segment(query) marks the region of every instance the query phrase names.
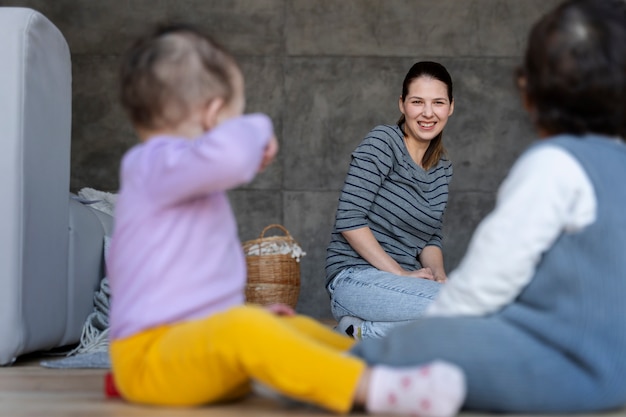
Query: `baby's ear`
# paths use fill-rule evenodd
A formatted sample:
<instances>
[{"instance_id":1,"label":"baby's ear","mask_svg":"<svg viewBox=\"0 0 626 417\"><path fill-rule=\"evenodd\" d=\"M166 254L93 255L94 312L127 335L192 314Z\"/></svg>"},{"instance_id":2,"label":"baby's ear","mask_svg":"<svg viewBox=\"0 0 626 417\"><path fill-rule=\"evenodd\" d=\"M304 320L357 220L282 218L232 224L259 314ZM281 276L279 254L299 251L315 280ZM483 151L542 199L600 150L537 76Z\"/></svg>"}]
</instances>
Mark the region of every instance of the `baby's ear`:
<instances>
[{"instance_id":1,"label":"baby's ear","mask_svg":"<svg viewBox=\"0 0 626 417\"><path fill-rule=\"evenodd\" d=\"M221 97L217 97L212 99L211 99L205 108L202 115L202 119L204 130L207 131L213 128L218 124L219 120L220 112L223 107L225 103L224 99Z\"/></svg>"},{"instance_id":2,"label":"baby's ear","mask_svg":"<svg viewBox=\"0 0 626 417\"><path fill-rule=\"evenodd\" d=\"M534 106L528 94L527 89L527 79L524 75L517 76L517 84L524 109L529 112L531 112L534 110Z\"/></svg>"}]
</instances>

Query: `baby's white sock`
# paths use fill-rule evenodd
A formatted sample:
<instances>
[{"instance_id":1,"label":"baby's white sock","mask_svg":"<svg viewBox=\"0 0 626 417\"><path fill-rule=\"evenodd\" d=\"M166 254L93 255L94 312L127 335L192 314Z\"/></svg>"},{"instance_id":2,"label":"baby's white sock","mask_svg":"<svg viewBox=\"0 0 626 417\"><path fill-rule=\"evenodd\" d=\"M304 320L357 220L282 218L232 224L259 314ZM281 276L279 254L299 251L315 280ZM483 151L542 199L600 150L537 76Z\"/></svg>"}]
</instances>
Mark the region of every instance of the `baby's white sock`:
<instances>
[{"instance_id":1,"label":"baby's white sock","mask_svg":"<svg viewBox=\"0 0 626 417\"><path fill-rule=\"evenodd\" d=\"M450 417L456 415L463 403L466 394L465 377L460 368L450 363L442 361L435 361L420 367L408 368L393 368L385 366L376 366L372 368L366 410L371 413L388 413L417 415L421 417Z\"/></svg>"}]
</instances>

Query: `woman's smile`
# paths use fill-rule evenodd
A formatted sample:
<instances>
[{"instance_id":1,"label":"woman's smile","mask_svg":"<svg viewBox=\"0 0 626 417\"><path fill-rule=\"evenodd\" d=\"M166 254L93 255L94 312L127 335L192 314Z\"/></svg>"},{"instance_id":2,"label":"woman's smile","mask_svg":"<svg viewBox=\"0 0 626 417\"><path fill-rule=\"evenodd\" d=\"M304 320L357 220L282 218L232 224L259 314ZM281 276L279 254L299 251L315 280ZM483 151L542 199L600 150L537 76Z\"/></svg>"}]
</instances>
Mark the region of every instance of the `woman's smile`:
<instances>
[{"instance_id":1,"label":"woman's smile","mask_svg":"<svg viewBox=\"0 0 626 417\"><path fill-rule=\"evenodd\" d=\"M454 108L454 103L450 101L446 84L436 79L426 76L422 76L412 81L409 87L409 91L404 100L400 99L399 103L399 107L406 119L405 132L407 139L419 142L429 142L438 136L446 125L448 118L452 113Z\"/></svg>"}]
</instances>

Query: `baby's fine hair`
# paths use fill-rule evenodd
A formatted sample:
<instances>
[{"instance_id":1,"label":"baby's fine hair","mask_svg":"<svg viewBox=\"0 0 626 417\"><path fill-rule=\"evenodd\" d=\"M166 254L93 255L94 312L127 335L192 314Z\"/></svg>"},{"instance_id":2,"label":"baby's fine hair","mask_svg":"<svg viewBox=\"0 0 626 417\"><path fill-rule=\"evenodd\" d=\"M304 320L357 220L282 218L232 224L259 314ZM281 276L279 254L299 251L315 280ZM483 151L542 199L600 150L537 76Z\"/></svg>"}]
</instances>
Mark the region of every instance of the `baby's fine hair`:
<instances>
[{"instance_id":1,"label":"baby's fine hair","mask_svg":"<svg viewBox=\"0 0 626 417\"><path fill-rule=\"evenodd\" d=\"M626 3L622 0L567 0L540 20L531 31L523 64L517 74L526 81L525 90L528 98L536 110L536 124L550 134L569 133L577 134L596 133L617 136L626 136Z\"/></svg>"},{"instance_id":2,"label":"baby's fine hair","mask_svg":"<svg viewBox=\"0 0 626 417\"><path fill-rule=\"evenodd\" d=\"M151 129L176 126L187 118L194 106L206 104L213 98L222 97L227 101L232 97L233 86L232 75L237 65L235 59L228 52L200 30L190 25L160 25L150 33L134 42L122 59L120 79L121 85L121 102L135 127Z\"/></svg>"}]
</instances>

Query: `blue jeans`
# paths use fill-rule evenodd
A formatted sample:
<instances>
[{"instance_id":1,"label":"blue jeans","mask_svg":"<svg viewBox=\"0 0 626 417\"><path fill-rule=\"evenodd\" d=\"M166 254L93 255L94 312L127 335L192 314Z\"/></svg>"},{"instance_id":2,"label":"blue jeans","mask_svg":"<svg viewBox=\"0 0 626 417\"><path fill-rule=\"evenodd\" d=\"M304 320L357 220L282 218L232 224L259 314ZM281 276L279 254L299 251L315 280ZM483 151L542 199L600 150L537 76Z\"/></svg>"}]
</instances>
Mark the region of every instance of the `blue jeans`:
<instances>
[{"instance_id":1,"label":"blue jeans","mask_svg":"<svg viewBox=\"0 0 626 417\"><path fill-rule=\"evenodd\" d=\"M400 276L373 268L351 267L343 270L329 283L328 288L331 298L331 311L335 319L339 321L343 316L352 316L365 320L361 326L361 338L379 338L384 336L390 329L407 323L423 315L426 308L438 294L442 284L426 279Z\"/></svg>"}]
</instances>

